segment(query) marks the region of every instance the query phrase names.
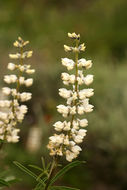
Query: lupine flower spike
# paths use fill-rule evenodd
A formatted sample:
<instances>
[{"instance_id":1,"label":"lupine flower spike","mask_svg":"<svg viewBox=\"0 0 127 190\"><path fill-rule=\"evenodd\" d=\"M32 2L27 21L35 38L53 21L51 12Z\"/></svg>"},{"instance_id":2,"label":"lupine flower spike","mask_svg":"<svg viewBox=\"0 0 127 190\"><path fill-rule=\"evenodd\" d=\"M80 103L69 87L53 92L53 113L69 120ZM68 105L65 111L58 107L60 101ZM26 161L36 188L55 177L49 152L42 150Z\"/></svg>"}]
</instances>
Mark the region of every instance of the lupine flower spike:
<instances>
[{"instance_id":1,"label":"lupine flower spike","mask_svg":"<svg viewBox=\"0 0 127 190\"><path fill-rule=\"evenodd\" d=\"M79 53L85 51L85 47L84 43L79 45L80 40L80 36L78 33L78 35L74 33L68 33L68 37L74 40L76 44L76 46L75 47L71 47L66 45L64 45L64 50L67 52L73 52L75 56L75 60L74 61L71 59L67 58L63 58L61 59L62 65L66 67L68 71L69 70L74 70L74 74L68 74L67 72L63 72L61 75L62 80L64 85L65 85L69 88L68 89L64 88L60 88L59 91L59 95L65 99L66 99L66 105L62 105L62 104L57 106L57 110L66 120L62 121L58 121L53 125L55 129L58 133L50 137L48 146L47 146L50 151L50 155L53 156L61 156L65 155L67 161L71 162L71 161L77 157L82 149L79 145L79 144L83 142L83 139L86 135L87 130L83 128L85 128L88 124L88 120L86 118L82 119L80 119L80 115L86 116L86 113L94 111L93 110L93 105L89 104L89 98L94 95L94 90L91 88L87 88L93 81L93 75L90 74L84 77L83 70L92 68L92 62L91 60L87 60L83 58L79 59ZM82 89L83 86L86 86L86 88ZM70 90L70 85L72 86Z\"/></svg>"},{"instance_id":2,"label":"lupine flower spike","mask_svg":"<svg viewBox=\"0 0 127 190\"><path fill-rule=\"evenodd\" d=\"M31 57L33 52L31 51L23 51L24 47L30 42L28 41L23 41L21 37L19 37L17 41L15 41L13 45L19 49L19 53L13 54L9 54L9 57L15 61L9 63L7 68L11 71L15 72L17 74L13 74L5 75L4 78L4 82L9 85L11 86L7 87L9 86L3 88L2 91L4 95L8 96L8 100L0 100L0 109L3 111L0 111L0 140L2 140L5 142L11 142L15 143L18 142L19 138L18 134L20 130L20 129L17 128L17 124L22 122L26 113L27 113L27 106L20 103L30 100L32 96L32 94L28 92L20 92L20 87L21 85L25 85L27 87L31 86L33 82L32 78L25 79L23 75L24 73L28 74L32 74L36 71L33 69L31 69L31 65L27 65L25 60L25 63L23 62L25 58L29 58Z\"/></svg>"}]
</instances>

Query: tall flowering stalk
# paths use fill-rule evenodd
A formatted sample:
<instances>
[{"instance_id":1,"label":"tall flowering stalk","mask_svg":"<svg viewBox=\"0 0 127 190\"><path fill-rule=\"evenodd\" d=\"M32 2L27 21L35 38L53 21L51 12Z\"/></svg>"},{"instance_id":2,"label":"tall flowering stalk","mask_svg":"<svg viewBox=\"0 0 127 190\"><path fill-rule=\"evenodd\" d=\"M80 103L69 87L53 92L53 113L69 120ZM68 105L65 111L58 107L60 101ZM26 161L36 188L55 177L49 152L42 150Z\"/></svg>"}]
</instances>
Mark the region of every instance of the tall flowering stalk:
<instances>
[{"instance_id":1,"label":"tall flowering stalk","mask_svg":"<svg viewBox=\"0 0 127 190\"><path fill-rule=\"evenodd\" d=\"M33 79L31 78L26 79L23 75L24 73L28 74L32 74L36 71L33 69L31 69L31 65L26 64L26 60L24 64L25 59L31 57L33 52L31 51L25 51L24 53L24 47L30 42L28 41L23 41L21 37L18 37L18 40L15 41L13 45L17 48L19 49L19 53L13 54L9 54L9 57L15 61L15 63L10 62L7 67L10 71L16 72L16 74L12 74L6 75L4 77L4 82L9 85L11 86L7 87L3 87L2 91L4 95L8 96L8 100L0 100L0 110L0 133L1 147L4 142L10 142L14 143L18 142L19 138L18 134L20 130L21 129L17 128L17 124L22 122L26 113L28 109L26 105L25 105L21 103L30 100L32 96L32 94L28 92L21 92L20 89L21 85L25 85L27 87L31 86L33 83Z\"/></svg>"},{"instance_id":2,"label":"tall flowering stalk","mask_svg":"<svg viewBox=\"0 0 127 190\"><path fill-rule=\"evenodd\" d=\"M85 51L84 43L79 45L80 39L80 35L73 33L68 33L68 37L75 41L75 47L71 47L64 44L64 49L66 52L70 52L74 53L75 57L74 61L68 58L62 58L61 61L63 66L64 66L69 70L73 70L75 74L70 74L65 72L61 74L61 77L64 85L66 85L69 89L63 88L59 88L59 95L65 99L66 99L66 105L61 105L63 104L57 106L57 111L63 116L64 120L62 121L58 121L53 125L56 132L53 136L49 137L49 142L47 146L50 151L50 155L53 157L53 161L49 170L46 183L44 186L44 190L50 189L52 190L56 187L52 185L57 178L63 174L70 168L80 163L81 162L73 162L71 161L77 157L82 149L79 144L83 142L83 139L86 135L87 130L83 129L89 124L86 118L80 120L80 116L93 111L93 105L89 104L89 99L94 93L92 88L87 88L83 89L81 86L86 85L84 86L89 86L93 81L93 75L89 74L89 75L84 76L83 71L92 67L92 60L87 60L83 58L79 59L79 53ZM66 166L61 171L57 173L55 177L53 177L53 173L58 164L59 158L65 156L67 161L72 162ZM66 189L68 188L58 186L56 189ZM67 189L71 190L74 188L69 188ZM71 84L71 89L70 87Z\"/></svg>"},{"instance_id":3,"label":"tall flowering stalk","mask_svg":"<svg viewBox=\"0 0 127 190\"><path fill-rule=\"evenodd\" d=\"M66 99L66 105L62 105L62 104L57 106L57 111L62 114L62 115L66 120L62 121L58 121L53 125L55 129L59 134L55 134L49 138L49 141L48 148L50 151L50 155L53 156L57 157L65 155L66 156L66 160L70 162L79 155L80 151L82 150L79 144L83 142L83 139L86 135L87 129L83 129L88 125L88 122L86 118L82 119L79 119L79 116L89 112L93 112L93 105L89 104L89 99L94 93L92 88L87 88L83 89L80 87L84 85L89 86L93 81L93 75L89 75L85 76L84 77L83 70L91 68L92 64L91 60L87 60L83 58L79 60L79 53L85 51L85 47L83 42L83 44L79 45L80 40L80 36L78 33L78 35L74 33L68 33L68 37L69 37L75 41L75 47L71 47L66 45L64 45L64 50L67 52L73 52L75 56L75 60L73 61L72 59L64 58L61 59L62 65L66 67L68 71L69 70L74 70L74 74L62 73L61 76L62 79L64 84L69 87L68 89L64 88L60 88L59 91L59 95ZM70 85L72 85L72 87L70 90Z\"/></svg>"},{"instance_id":4,"label":"tall flowering stalk","mask_svg":"<svg viewBox=\"0 0 127 190\"><path fill-rule=\"evenodd\" d=\"M79 53L85 51L84 43L79 45L80 39L80 35L73 33L68 33L68 37L75 41L75 47L71 47L64 44L64 49L66 52L70 52L74 53L75 59L74 61L68 58L61 58L62 65L66 67L68 71L73 70L70 74L66 72L62 73L61 76L63 83L69 88L59 88L59 95L63 97L66 101L66 105L61 105L63 104L57 106L57 110L63 117L63 121L58 121L53 125L56 132L53 136L49 137L49 142L47 147L50 151L50 154L53 158L52 163L46 164L43 158L42 161L43 168L39 168L38 166L32 165L30 166L42 172L38 176L33 173L27 168L26 168L19 163L18 162L14 162L20 169L24 171L31 176L31 173L38 182L35 188L39 190L80 190L78 189L69 187L61 186L54 186L55 181L73 167L83 163L82 161L73 161L79 154L81 150L80 143L82 143L87 131L85 128L88 124L87 118L82 119L80 116L84 116L85 114L93 111L93 105L89 104L89 99L94 93L93 89L88 87L93 81L93 75L89 74L89 75L84 76L83 71L92 67L92 60L87 60L83 58L79 59ZM58 165L59 159L63 156L65 156L67 161L71 162L60 170L54 175L54 171ZM85 89L83 88L84 84L86 87Z\"/></svg>"}]
</instances>

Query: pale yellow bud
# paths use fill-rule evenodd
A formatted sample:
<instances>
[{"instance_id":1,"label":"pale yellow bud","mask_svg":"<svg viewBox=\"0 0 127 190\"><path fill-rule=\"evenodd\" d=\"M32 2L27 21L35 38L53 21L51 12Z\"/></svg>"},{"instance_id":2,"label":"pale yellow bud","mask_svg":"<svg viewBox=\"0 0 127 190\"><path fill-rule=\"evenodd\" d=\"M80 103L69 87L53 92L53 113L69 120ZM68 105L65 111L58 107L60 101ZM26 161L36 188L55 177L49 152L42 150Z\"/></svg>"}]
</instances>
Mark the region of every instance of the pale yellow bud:
<instances>
[{"instance_id":1,"label":"pale yellow bud","mask_svg":"<svg viewBox=\"0 0 127 190\"><path fill-rule=\"evenodd\" d=\"M19 47L19 43L20 42L16 41L12 44L16 47Z\"/></svg>"},{"instance_id":2,"label":"pale yellow bud","mask_svg":"<svg viewBox=\"0 0 127 190\"><path fill-rule=\"evenodd\" d=\"M72 51L72 48L66 45L64 45L64 49L67 53L68 52Z\"/></svg>"},{"instance_id":3,"label":"pale yellow bud","mask_svg":"<svg viewBox=\"0 0 127 190\"><path fill-rule=\"evenodd\" d=\"M76 33L68 33L68 37L72 38L73 39L80 39L80 34L77 35Z\"/></svg>"},{"instance_id":4,"label":"pale yellow bud","mask_svg":"<svg viewBox=\"0 0 127 190\"><path fill-rule=\"evenodd\" d=\"M84 43L80 45L79 48L80 51L85 51L85 47L86 48L84 44Z\"/></svg>"}]
</instances>

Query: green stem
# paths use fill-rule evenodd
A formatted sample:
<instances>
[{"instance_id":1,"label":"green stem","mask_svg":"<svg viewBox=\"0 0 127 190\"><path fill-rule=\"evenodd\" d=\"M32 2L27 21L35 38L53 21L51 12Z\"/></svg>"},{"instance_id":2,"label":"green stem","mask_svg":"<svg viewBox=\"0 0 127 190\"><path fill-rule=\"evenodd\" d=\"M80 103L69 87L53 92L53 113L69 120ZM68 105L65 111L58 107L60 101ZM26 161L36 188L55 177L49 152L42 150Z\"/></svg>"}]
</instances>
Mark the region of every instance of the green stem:
<instances>
[{"instance_id":1,"label":"green stem","mask_svg":"<svg viewBox=\"0 0 127 190\"><path fill-rule=\"evenodd\" d=\"M78 51L76 51L75 54L75 92L78 93L78 83L77 79L78 75ZM76 47L77 49L79 45L79 41L77 38L76 40ZM72 126L74 118L74 115L72 115L71 122L71 128ZM76 99L73 104L73 106L76 106ZM77 109L77 108L76 107L76 109Z\"/></svg>"},{"instance_id":2,"label":"green stem","mask_svg":"<svg viewBox=\"0 0 127 190\"><path fill-rule=\"evenodd\" d=\"M49 173L48 179L44 190L48 190L48 188L50 184L50 182L52 178L55 168L56 170L57 165L57 161L56 157L54 157L52 163Z\"/></svg>"}]
</instances>

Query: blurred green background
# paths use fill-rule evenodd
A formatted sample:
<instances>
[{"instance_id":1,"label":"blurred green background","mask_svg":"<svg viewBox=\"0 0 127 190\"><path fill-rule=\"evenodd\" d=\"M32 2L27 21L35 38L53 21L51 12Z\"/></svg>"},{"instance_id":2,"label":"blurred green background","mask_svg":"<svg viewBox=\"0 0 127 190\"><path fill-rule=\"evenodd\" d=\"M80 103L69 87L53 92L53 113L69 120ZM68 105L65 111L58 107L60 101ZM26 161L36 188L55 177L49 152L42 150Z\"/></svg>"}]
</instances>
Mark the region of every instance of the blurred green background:
<instances>
[{"instance_id":1,"label":"blurred green background","mask_svg":"<svg viewBox=\"0 0 127 190\"><path fill-rule=\"evenodd\" d=\"M86 160L86 164L71 171L58 183L62 185L68 185L74 187L81 188L81 190L127 190L127 105L127 13L127 1L125 0L31 0L0 0L0 80L1 88L4 84L3 77L7 72L6 68L9 61L8 54L16 51L12 44L19 35L25 40L29 40L31 44L27 47L34 51L33 57L28 61L36 70L34 77L34 85L30 90L33 94L33 100L28 102L29 111L21 127L20 142L16 144L10 144L5 146L5 151L2 155L4 161L0 161L3 166L2 169L12 173L22 180L11 188L14 190L28 190L33 188L36 182L17 168L13 163L14 160L18 161L25 165L32 164L41 165L41 156L43 155L48 162L49 158L46 146L48 142L48 138L53 132L52 124L61 117L56 111L56 106L60 103L64 103L64 100L58 96L58 88L63 86L60 76L61 72L66 70L61 65L60 61L61 57L69 57L70 55L65 53L63 49L63 44L71 45L71 41L67 37L67 32L75 32L81 34L81 42L85 42L87 47L86 52L81 54L81 57L93 60L93 68L88 72L94 74L94 83L92 86L95 90L95 96L91 98L91 102L95 107L94 112L88 115L89 123L87 136L82 146L83 150L79 159ZM67 163L63 159L63 164Z\"/></svg>"}]
</instances>

